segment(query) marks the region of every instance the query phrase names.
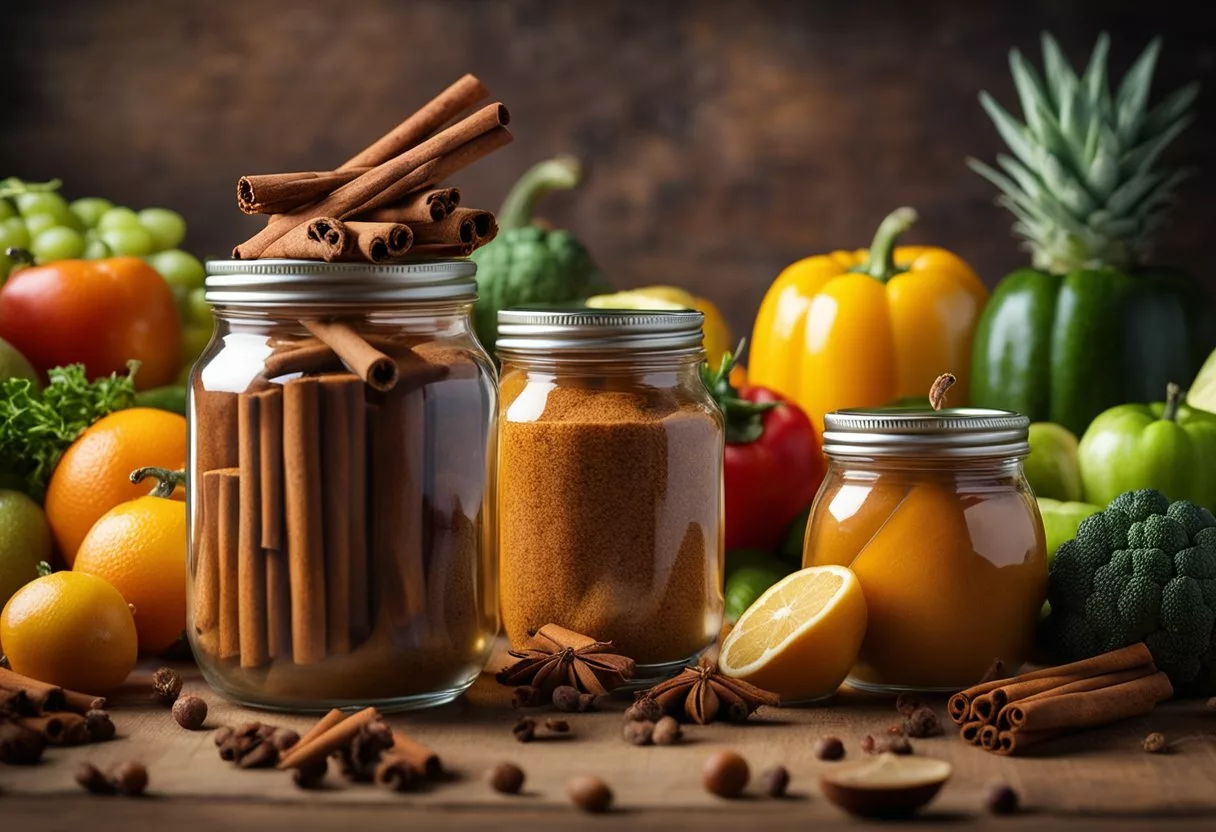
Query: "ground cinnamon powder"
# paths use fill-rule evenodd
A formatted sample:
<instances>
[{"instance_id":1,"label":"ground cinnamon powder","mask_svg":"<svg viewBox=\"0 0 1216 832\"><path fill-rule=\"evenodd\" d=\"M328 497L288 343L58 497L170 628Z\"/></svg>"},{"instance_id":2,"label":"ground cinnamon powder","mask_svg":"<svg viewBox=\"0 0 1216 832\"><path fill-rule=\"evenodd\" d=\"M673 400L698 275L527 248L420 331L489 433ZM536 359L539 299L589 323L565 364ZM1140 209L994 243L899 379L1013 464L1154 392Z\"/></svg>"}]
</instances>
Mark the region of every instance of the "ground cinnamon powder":
<instances>
[{"instance_id":1,"label":"ground cinnamon powder","mask_svg":"<svg viewBox=\"0 0 1216 832\"><path fill-rule=\"evenodd\" d=\"M519 645L541 625L552 623L608 641L642 665L684 661L705 648L719 632L723 607L720 522L722 431L717 412L702 402L682 402L669 392L647 387L623 391L525 383L519 373L504 379L499 455L500 603L505 630L512 644Z\"/></svg>"}]
</instances>

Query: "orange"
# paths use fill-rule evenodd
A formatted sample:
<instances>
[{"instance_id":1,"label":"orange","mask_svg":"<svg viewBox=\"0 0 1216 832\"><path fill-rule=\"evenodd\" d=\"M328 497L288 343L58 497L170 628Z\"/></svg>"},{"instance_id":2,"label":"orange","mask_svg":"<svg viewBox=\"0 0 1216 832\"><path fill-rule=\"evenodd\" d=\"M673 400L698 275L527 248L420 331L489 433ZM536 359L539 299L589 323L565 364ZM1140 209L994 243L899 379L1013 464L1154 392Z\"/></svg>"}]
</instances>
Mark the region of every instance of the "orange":
<instances>
[{"instance_id":1,"label":"orange","mask_svg":"<svg viewBox=\"0 0 1216 832\"><path fill-rule=\"evenodd\" d=\"M96 576L72 572L58 572L34 580L17 592L0 613L0 636L13 671L67 689L96 694L106 693L121 685L134 667L137 657L137 638L135 625L130 609L118 590Z\"/></svg>"},{"instance_id":2,"label":"orange","mask_svg":"<svg viewBox=\"0 0 1216 832\"><path fill-rule=\"evenodd\" d=\"M723 673L779 694L784 702L811 701L831 696L845 679L859 652L867 627L867 607L860 583L848 568L833 565L804 569L787 576L771 587L741 616L723 643L718 664Z\"/></svg>"},{"instance_id":3,"label":"orange","mask_svg":"<svg viewBox=\"0 0 1216 832\"><path fill-rule=\"evenodd\" d=\"M185 506L181 501L155 496L143 496L115 507L101 517L88 533L77 552L73 571L100 576L117 589L133 609L140 650L146 653L161 653L177 641L185 626L187 605L186 528Z\"/></svg>"},{"instance_id":4,"label":"orange","mask_svg":"<svg viewBox=\"0 0 1216 832\"><path fill-rule=\"evenodd\" d=\"M131 472L146 465L176 470L185 468L187 440L185 419L180 415L153 408L132 408L103 417L83 432L65 452L52 474L46 494L45 509L56 546L69 568L73 566L77 550L93 524L112 507L147 494L149 486L132 484L129 479Z\"/></svg>"}]
</instances>

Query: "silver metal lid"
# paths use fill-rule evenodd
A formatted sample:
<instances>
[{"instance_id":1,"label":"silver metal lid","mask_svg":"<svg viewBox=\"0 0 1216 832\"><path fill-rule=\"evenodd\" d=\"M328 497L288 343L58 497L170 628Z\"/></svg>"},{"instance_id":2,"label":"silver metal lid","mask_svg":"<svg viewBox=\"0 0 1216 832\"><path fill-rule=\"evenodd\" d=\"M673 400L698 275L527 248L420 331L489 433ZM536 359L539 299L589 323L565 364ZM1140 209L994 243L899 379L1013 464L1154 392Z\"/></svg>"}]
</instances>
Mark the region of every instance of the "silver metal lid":
<instances>
[{"instance_id":1,"label":"silver metal lid","mask_svg":"<svg viewBox=\"0 0 1216 832\"><path fill-rule=\"evenodd\" d=\"M1021 458L1029 453L1028 435L1029 419L1021 414L1002 410L971 408L955 408L936 411L926 407L893 407L876 409L845 409L825 414L824 452L830 456L986 458Z\"/></svg>"},{"instance_id":2,"label":"silver metal lid","mask_svg":"<svg viewBox=\"0 0 1216 832\"><path fill-rule=\"evenodd\" d=\"M476 264L466 260L426 260L390 264L346 263L283 259L257 260L210 260L206 261L205 298L210 304L265 308L319 304L330 306L397 305L420 301L476 299Z\"/></svg>"},{"instance_id":3,"label":"silver metal lid","mask_svg":"<svg viewBox=\"0 0 1216 832\"><path fill-rule=\"evenodd\" d=\"M498 313L497 351L501 356L526 355L556 351L579 353L586 355L652 352L693 352L701 350L703 314L694 310L648 310L547 308L538 306L503 310Z\"/></svg>"}]
</instances>

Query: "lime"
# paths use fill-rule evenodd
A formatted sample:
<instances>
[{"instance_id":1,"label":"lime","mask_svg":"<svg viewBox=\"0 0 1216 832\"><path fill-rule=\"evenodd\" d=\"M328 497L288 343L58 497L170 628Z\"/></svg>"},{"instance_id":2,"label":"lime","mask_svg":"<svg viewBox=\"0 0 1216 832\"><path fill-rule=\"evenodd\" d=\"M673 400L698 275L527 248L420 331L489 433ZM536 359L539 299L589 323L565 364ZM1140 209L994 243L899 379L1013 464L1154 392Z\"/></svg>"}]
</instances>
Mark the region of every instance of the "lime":
<instances>
[{"instance_id":1,"label":"lime","mask_svg":"<svg viewBox=\"0 0 1216 832\"><path fill-rule=\"evenodd\" d=\"M1206 361L1193 382L1186 396L1186 402L1190 407L1216 414L1216 351L1213 351Z\"/></svg>"},{"instance_id":2,"label":"lime","mask_svg":"<svg viewBox=\"0 0 1216 832\"><path fill-rule=\"evenodd\" d=\"M49 561L51 554L51 539L49 527L42 510L36 502L22 492L10 490L0 490L0 609L21 588L38 577L38 564L42 561Z\"/></svg>"},{"instance_id":3,"label":"lime","mask_svg":"<svg viewBox=\"0 0 1216 832\"><path fill-rule=\"evenodd\" d=\"M767 589L793 571L792 567L766 552L754 550L734 550L726 554L725 611L727 619L733 622L764 593Z\"/></svg>"},{"instance_id":4,"label":"lime","mask_svg":"<svg viewBox=\"0 0 1216 832\"><path fill-rule=\"evenodd\" d=\"M0 380L11 378L23 378L32 380L36 386L40 386L40 381L37 373L28 360L14 347L4 339L0 339Z\"/></svg>"}]
</instances>

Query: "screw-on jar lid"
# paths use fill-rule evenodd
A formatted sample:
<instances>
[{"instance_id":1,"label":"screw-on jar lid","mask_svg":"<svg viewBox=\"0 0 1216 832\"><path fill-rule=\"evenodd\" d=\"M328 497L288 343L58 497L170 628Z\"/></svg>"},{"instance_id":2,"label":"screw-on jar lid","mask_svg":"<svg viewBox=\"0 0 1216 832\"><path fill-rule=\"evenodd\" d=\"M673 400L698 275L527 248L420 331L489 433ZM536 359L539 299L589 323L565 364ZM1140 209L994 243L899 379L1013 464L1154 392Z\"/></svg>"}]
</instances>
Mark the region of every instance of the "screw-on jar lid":
<instances>
[{"instance_id":1,"label":"screw-on jar lid","mask_svg":"<svg viewBox=\"0 0 1216 832\"><path fill-rule=\"evenodd\" d=\"M1013 458L1024 457L1029 453L1028 435L1029 419L1021 414L1002 410L971 408L953 408L936 411L926 407L893 407L874 409L845 409L825 414L824 452L830 456L986 458L1001 457Z\"/></svg>"},{"instance_id":2,"label":"screw-on jar lid","mask_svg":"<svg viewBox=\"0 0 1216 832\"><path fill-rule=\"evenodd\" d=\"M321 304L327 306L387 306L422 301L476 299L476 264L466 260L427 260L389 264L329 262L287 259L262 259L258 260L210 260L206 261L205 298L210 304L265 308Z\"/></svg>"},{"instance_id":3,"label":"screw-on jar lid","mask_svg":"<svg viewBox=\"0 0 1216 832\"><path fill-rule=\"evenodd\" d=\"M567 309L536 307L499 310L496 351L503 357L525 356L554 352L568 352L582 355L657 352L693 352L701 350L703 314L694 310L634 310L587 308Z\"/></svg>"}]
</instances>

